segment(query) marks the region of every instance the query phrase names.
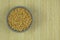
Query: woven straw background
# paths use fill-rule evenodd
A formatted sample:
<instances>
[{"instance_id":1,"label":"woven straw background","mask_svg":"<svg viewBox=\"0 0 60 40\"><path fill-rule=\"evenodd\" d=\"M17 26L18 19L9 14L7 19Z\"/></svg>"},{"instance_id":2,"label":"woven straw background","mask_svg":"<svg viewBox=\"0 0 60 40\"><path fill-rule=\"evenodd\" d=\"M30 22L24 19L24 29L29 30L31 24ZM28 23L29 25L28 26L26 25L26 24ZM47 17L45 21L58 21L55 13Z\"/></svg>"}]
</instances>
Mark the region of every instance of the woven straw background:
<instances>
[{"instance_id":1,"label":"woven straw background","mask_svg":"<svg viewBox=\"0 0 60 40\"><path fill-rule=\"evenodd\" d=\"M0 40L60 40L60 0L0 0ZM29 9L31 12L33 18L33 22L30 29L26 31L21 33L17 32L15 32L9 29L6 21L7 15L10 9L11 9L16 6L23 6Z\"/></svg>"}]
</instances>

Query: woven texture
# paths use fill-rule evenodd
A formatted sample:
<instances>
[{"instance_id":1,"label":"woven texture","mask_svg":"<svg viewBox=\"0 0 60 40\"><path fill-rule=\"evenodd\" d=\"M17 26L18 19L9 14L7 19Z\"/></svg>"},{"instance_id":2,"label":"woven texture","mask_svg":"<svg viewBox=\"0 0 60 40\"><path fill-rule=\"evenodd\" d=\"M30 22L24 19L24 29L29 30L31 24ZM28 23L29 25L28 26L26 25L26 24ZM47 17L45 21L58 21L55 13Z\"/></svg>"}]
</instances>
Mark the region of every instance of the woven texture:
<instances>
[{"instance_id":1,"label":"woven texture","mask_svg":"<svg viewBox=\"0 0 60 40\"><path fill-rule=\"evenodd\" d=\"M60 0L0 0L0 40L60 40ZM6 21L6 17L8 13L11 8L15 7L16 6L24 6L28 8L32 13L33 18L33 22L31 26L31 30L30 28L28 31L20 33L14 32L8 28Z\"/></svg>"}]
</instances>

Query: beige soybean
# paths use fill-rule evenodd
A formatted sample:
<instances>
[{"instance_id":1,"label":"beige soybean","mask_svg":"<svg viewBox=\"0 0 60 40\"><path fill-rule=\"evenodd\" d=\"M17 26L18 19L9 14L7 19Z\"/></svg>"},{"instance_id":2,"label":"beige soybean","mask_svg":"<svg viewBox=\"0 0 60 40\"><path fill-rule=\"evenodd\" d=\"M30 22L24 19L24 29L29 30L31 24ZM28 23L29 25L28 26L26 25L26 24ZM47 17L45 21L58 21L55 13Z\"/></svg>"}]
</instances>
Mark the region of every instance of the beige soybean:
<instances>
[{"instance_id":1,"label":"beige soybean","mask_svg":"<svg viewBox=\"0 0 60 40\"><path fill-rule=\"evenodd\" d=\"M11 10L10 14L8 16L8 23L11 29L12 28L14 30L19 31L20 31L20 32L25 30L28 29L32 21L32 18L30 13L27 9L23 8L16 8L12 10Z\"/></svg>"}]
</instances>

